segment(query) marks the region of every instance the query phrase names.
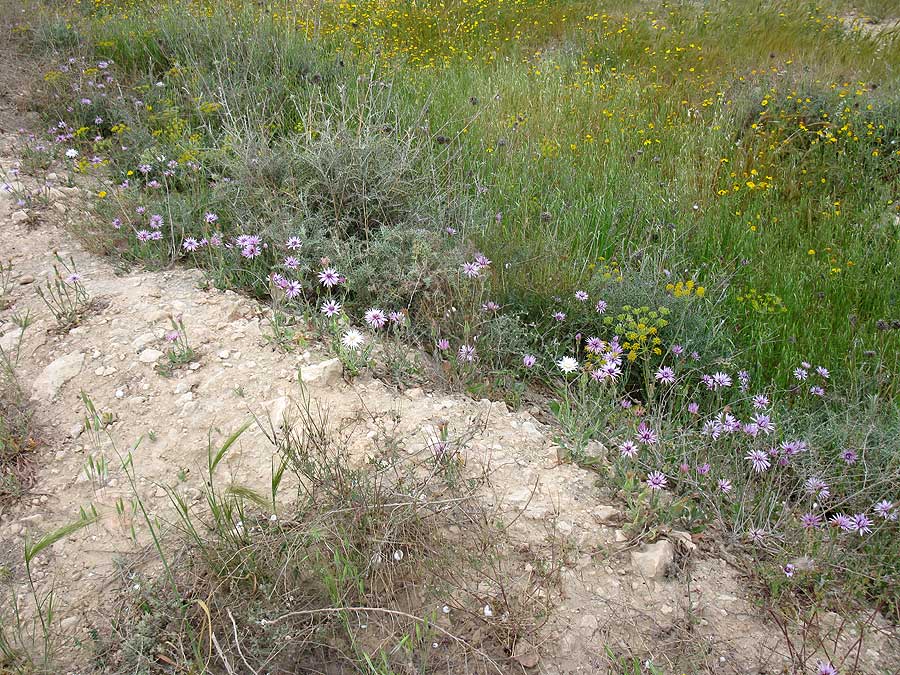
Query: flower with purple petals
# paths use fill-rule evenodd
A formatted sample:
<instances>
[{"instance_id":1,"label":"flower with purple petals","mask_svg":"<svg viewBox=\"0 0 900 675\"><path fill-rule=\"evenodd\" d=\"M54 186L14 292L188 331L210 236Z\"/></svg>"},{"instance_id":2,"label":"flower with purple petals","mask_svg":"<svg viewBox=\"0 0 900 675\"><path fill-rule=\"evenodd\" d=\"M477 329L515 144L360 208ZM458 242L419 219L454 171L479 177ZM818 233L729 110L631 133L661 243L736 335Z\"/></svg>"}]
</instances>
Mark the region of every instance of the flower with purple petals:
<instances>
[{"instance_id":1,"label":"flower with purple petals","mask_svg":"<svg viewBox=\"0 0 900 675\"><path fill-rule=\"evenodd\" d=\"M712 375L712 380L714 385L714 389L731 387L732 383L732 380L730 376L723 372L717 372Z\"/></svg>"},{"instance_id":2,"label":"flower with purple petals","mask_svg":"<svg viewBox=\"0 0 900 675\"><path fill-rule=\"evenodd\" d=\"M639 452L639 446L634 441L630 440L626 440L619 445L619 450L622 457L629 458L634 458Z\"/></svg>"},{"instance_id":3,"label":"flower with purple petals","mask_svg":"<svg viewBox=\"0 0 900 675\"><path fill-rule=\"evenodd\" d=\"M825 661L817 661L815 675L838 675L838 670L832 663Z\"/></svg>"},{"instance_id":4,"label":"flower with purple petals","mask_svg":"<svg viewBox=\"0 0 900 675\"><path fill-rule=\"evenodd\" d=\"M830 373L827 368L821 366L817 366L816 369L817 374L824 379L828 379L830 377Z\"/></svg>"},{"instance_id":5,"label":"flower with purple petals","mask_svg":"<svg viewBox=\"0 0 900 675\"><path fill-rule=\"evenodd\" d=\"M523 366L530 369L535 365L537 360L536 357L530 354L526 354L523 358Z\"/></svg>"},{"instance_id":6,"label":"flower with purple petals","mask_svg":"<svg viewBox=\"0 0 900 675\"><path fill-rule=\"evenodd\" d=\"M766 531L760 528L750 528L747 533L748 538L756 545L760 545L764 542L766 537Z\"/></svg>"},{"instance_id":7,"label":"flower with purple petals","mask_svg":"<svg viewBox=\"0 0 900 675\"><path fill-rule=\"evenodd\" d=\"M487 268L491 265L492 261L485 256L484 254L479 252L475 256L475 262L482 268Z\"/></svg>"},{"instance_id":8,"label":"flower with purple petals","mask_svg":"<svg viewBox=\"0 0 900 675\"><path fill-rule=\"evenodd\" d=\"M769 397L762 394L758 394L753 397L753 407L759 410L764 410L769 407Z\"/></svg>"},{"instance_id":9,"label":"flower with purple petals","mask_svg":"<svg viewBox=\"0 0 900 675\"><path fill-rule=\"evenodd\" d=\"M822 387L817 385L812 385L809 390L812 395L820 397L824 397L826 391Z\"/></svg>"},{"instance_id":10,"label":"flower with purple petals","mask_svg":"<svg viewBox=\"0 0 900 675\"><path fill-rule=\"evenodd\" d=\"M151 236L150 232L142 229L137 231L136 234L138 241L142 242L146 242L150 240Z\"/></svg>"},{"instance_id":11,"label":"flower with purple petals","mask_svg":"<svg viewBox=\"0 0 900 675\"><path fill-rule=\"evenodd\" d=\"M405 323L407 319L407 314L403 311L392 310L388 316L390 322L395 325L401 325Z\"/></svg>"},{"instance_id":12,"label":"flower with purple petals","mask_svg":"<svg viewBox=\"0 0 900 675\"><path fill-rule=\"evenodd\" d=\"M849 532L855 530L855 522L851 517L843 513L835 514L830 520L830 523L834 526L839 528L845 532Z\"/></svg>"},{"instance_id":13,"label":"flower with purple petals","mask_svg":"<svg viewBox=\"0 0 900 675\"><path fill-rule=\"evenodd\" d=\"M288 256L284 259L283 264L287 269L294 270L298 269L300 265L300 261L296 257L292 256Z\"/></svg>"},{"instance_id":14,"label":"flower with purple petals","mask_svg":"<svg viewBox=\"0 0 900 675\"><path fill-rule=\"evenodd\" d=\"M487 313L492 313L497 312L500 308L499 304L493 301L489 301L484 302L482 306L482 310Z\"/></svg>"},{"instance_id":15,"label":"flower with purple petals","mask_svg":"<svg viewBox=\"0 0 900 675\"><path fill-rule=\"evenodd\" d=\"M688 413L692 415L697 415L699 412L699 403L692 401L687 406Z\"/></svg>"},{"instance_id":16,"label":"flower with purple petals","mask_svg":"<svg viewBox=\"0 0 900 675\"><path fill-rule=\"evenodd\" d=\"M827 499L830 495L830 489L827 483L819 477L809 477L805 483L805 489L808 494L819 499Z\"/></svg>"},{"instance_id":17,"label":"flower with purple petals","mask_svg":"<svg viewBox=\"0 0 900 675\"><path fill-rule=\"evenodd\" d=\"M289 299L293 299L301 294L302 290L302 286L299 281L293 280L289 281L285 289L285 296Z\"/></svg>"},{"instance_id":18,"label":"flower with purple petals","mask_svg":"<svg viewBox=\"0 0 900 675\"><path fill-rule=\"evenodd\" d=\"M75 285L79 283L82 279L81 273L73 272L67 276L65 280L67 284Z\"/></svg>"},{"instance_id":19,"label":"flower with purple petals","mask_svg":"<svg viewBox=\"0 0 900 675\"><path fill-rule=\"evenodd\" d=\"M600 354L605 348L605 342L597 337L591 337L586 341L585 348L587 352L594 354Z\"/></svg>"},{"instance_id":20,"label":"flower with purple petals","mask_svg":"<svg viewBox=\"0 0 900 675\"><path fill-rule=\"evenodd\" d=\"M450 346L449 340L445 339L439 339L436 344L436 346L439 350L443 352L448 350Z\"/></svg>"},{"instance_id":21,"label":"flower with purple petals","mask_svg":"<svg viewBox=\"0 0 900 675\"><path fill-rule=\"evenodd\" d=\"M608 306L607 302L603 300L598 300L595 306L595 311L600 314L603 314L606 310Z\"/></svg>"},{"instance_id":22,"label":"flower with purple petals","mask_svg":"<svg viewBox=\"0 0 900 675\"><path fill-rule=\"evenodd\" d=\"M557 311L552 314L552 318L556 320L557 322L561 322L565 320L567 315L563 312L561 311Z\"/></svg>"},{"instance_id":23,"label":"flower with purple petals","mask_svg":"<svg viewBox=\"0 0 900 675\"><path fill-rule=\"evenodd\" d=\"M717 481L717 486L719 490L723 493L727 494L727 493L731 492L732 488L732 484L730 480L722 478Z\"/></svg>"},{"instance_id":24,"label":"flower with purple petals","mask_svg":"<svg viewBox=\"0 0 900 675\"><path fill-rule=\"evenodd\" d=\"M676 344L671 346L671 352L672 354L677 356L681 355L684 351L684 347L680 344Z\"/></svg>"},{"instance_id":25,"label":"flower with purple petals","mask_svg":"<svg viewBox=\"0 0 900 675\"><path fill-rule=\"evenodd\" d=\"M300 249L303 246L302 241L299 237L294 236L287 238L286 247L290 250L295 251Z\"/></svg>"},{"instance_id":26,"label":"flower with purple petals","mask_svg":"<svg viewBox=\"0 0 900 675\"><path fill-rule=\"evenodd\" d=\"M337 302L333 300L328 300L323 303L321 307L321 311L326 317L331 318L335 316L340 313L342 307L341 303Z\"/></svg>"},{"instance_id":27,"label":"flower with purple petals","mask_svg":"<svg viewBox=\"0 0 900 675\"><path fill-rule=\"evenodd\" d=\"M332 288L340 283L341 278L334 268L326 267L318 275L319 282L326 288Z\"/></svg>"},{"instance_id":28,"label":"flower with purple petals","mask_svg":"<svg viewBox=\"0 0 900 675\"><path fill-rule=\"evenodd\" d=\"M799 381L807 380L808 376L808 372L806 369L798 367L793 372L794 377Z\"/></svg>"},{"instance_id":29,"label":"flower with purple petals","mask_svg":"<svg viewBox=\"0 0 900 675\"><path fill-rule=\"evenodd\" d=\"M204 218L205 222L208 224L212 224L218 221L219 218L218 215L212 212L206 212Z\"/></svg>"},{"instance_id":30,"label":"flower with purple petals","mask_svg":"<svg viewBox=\"0 0 900 675\"><path fill-rule=\"evenodd\" d=\"M874 505L873 510L879 516L886 520L897 520L898 516L896 511L893 511L894 505L891 501L883 500Z\"/></svg>"},{"instance_id":31,"label":"flower with purple petals","mask_svg":"<svg viewBox=\"0 0 900 675\"><path fill-rule=\"evenodd\" d=\"M766 414L757 414L753 416L752 420L759 430L767 435L771 434L775 429L775 427L771 420L770 416Z\"/></svg>"},{"instance_id":32,"label":"flower with purple petals","mask_svg":"<svg viewBox=\"0 0 900 675\"><path fill-rule=\"evenodd\" d=\"M183 240L182 246L186 251L191 252L195 252L200 249L200 244L198 240L192 237L188 237Z\"/></svg>"},{"instance_id":33,"label":"flower with purple petals","mask_svg":"<svg viewBox=\"0 0 900 675\"><path fill-rule=\"evenodd\" d=\"M667 367L661 367L656 371L655 375L655 379L660 382L666 384L674 384L675 380L675 374L674 370L670 367L666 366Z\"/></svg>"},{"instance_id":34,"label":"flower with purple petals","mask_svg":"<svg viewBox=\"0 0 900 675\"><path fill-rule=\"evenodd\" d=\"M810 513L805 513L800 517L801 526L805 529L818 529L821 524L821 518L818 514Z\"/></svg>"},{"instance_id":35,"label":"flower with purple petals","mask_svg":"<svg viewBox=\"0 0 900 675\"><path fill-rule=\"evenodd\" d=\"M654 471L647 475L647 487L651 490L657 491L665 489L668 485L666 476L661 471Z\"/></svg>"},{"instance_id":36,"label":"flower with purple petals","mask_svg":"<svg viewBox=\"0 0 900 675\"><path fill-rule=\"evenodd\" d=\"M383 327L387 322L388 319L383 310L376 308L371 308L365 312L364 319L366 323L376 329Z\"/></svg>"},{"instance_id":37,"label":"flower with purple petals","mask_svg":"<svg viewBox=\"0 0 900 675\"><path fill-rule=\"evenodd\" d=\"M697 466L696 469L698 475L707 475L711 469L711 465L708 463L704 463Z\"/></svg>"},{"instance_id":38,"label":"flower with purple petals","mask_svg":"<svg viewBox=\"0 0 900 675\"><path fill-rule=\"evenodd\" d=\"M858 454L854 450L850 449L846 449L840 453L840 457L846 464L851 465L855 463L858 459Z\"/></svg>"},{"instance_id":39,"label":"flower with purple petals","mask_svg":"<svg viewBox=\"0 0 900 675\"><path fill-rule=\"evenodd\" d=\"M641 444L651 445L656 444L658 440L657 434L647 426L646 422L641 422L637 430L638 440Z\"/></svg>"},{"instance_id":40,"label":"flower with purple petals","mask_svg":"<svg viewBox=\"0 0 900 675\"><path fill-rule=\"evenodd\" d=\"M766 471L771 465L767 455L763 450L751 450L745 457L752 465L753 468L756 473L761 473Z\"/></svg>"},{"instance_id":41,"label":"flower with purple petals","mask_svg":"<svg viewBox=\"0 0 900 675\"><path fill-rule=\"evenodd\" d=\"M464 275L468 278L476 278L481 276L481 266L476 262L467 262L462 264L462 271Z\"/></svg>"},{"instance_id":42,"label":"flower with purple petals","mask_svg":"<svg viewBox=\"0 0 900 675\"><path fill-rule=\"evenodd\" d=\"M588 293L582 290L577 290L574 294L575 299L580 302L586 302L589 298Z\"/></svg>"},{"instance_id":43,"label":"flower with purple petals","mask_svg":"<svg viewBox=\"0 0 900 675\"><path fill-rule=\"evenodd\" d=\"M796 568L794 564L788 563L783 568L784 575L788 577L793 577L795 572Z\"/></svg>"},{"instance_id":44,"label":"flower with purple petals","mask_svg":"<svg viewBox=\"0 0 900 675\"><path fill-rule=\"evenodd\" d=\"M477 357L476 350L474 346L464 344L460 346L457 355L458 362L472 363Z\"/></svg>"},{"instance_id":45,"label":"flower with purple petals","mask_svg":"<svg viewBox=\"0 0 900 675\"><path fill-rule=\"evenodd\" d=\"M861 535L871 533L872 520L865 514L863 513L858 513L853 516L853 520L854 530Z\"/></svg>"}]
</instances>

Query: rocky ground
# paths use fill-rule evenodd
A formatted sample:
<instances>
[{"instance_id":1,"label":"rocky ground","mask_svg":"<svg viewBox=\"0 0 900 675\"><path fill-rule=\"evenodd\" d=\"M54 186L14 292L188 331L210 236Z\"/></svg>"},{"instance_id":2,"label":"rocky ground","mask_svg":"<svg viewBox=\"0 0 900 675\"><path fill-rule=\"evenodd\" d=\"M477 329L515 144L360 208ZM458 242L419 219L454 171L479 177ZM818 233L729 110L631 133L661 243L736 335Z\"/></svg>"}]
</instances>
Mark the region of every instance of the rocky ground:
<instances>
[{"instance_id":1,"label":"rocky ground","mask_svg":"<svg viewBox=\"0 0 900 675\"><path fill-rule=\"evenodd\" d=\"M264 338L266 308L233 293L204 288L200 271L183 269L158 272L116 270L110 261L83 250L70 227L86 217L77 187L68 187L68 177L51 174L21 179L31 187L43 185L50 200L46 208L26 212L17 207L15 194L0 193L0 257L13 260L15 284L9 305L0 314L0 345L9 350L21 342L20 377L30 391L43 443L36 456L33 488L23 499L0 510L0 563L8 572L1 591L17 593L27 605L21 558L25 533L41 534L75 519L81 507L93 504L101 515L100 522L59 542L40 557L36 576L40 590L55 583L62 629L71 637L107 624L121 586L112 561L137 549L115 508L118 499L130 499L130 489L110 450L108 477L90 481L85 469L92 446L83 428L82 391L104 412L123 450L143 438L133 455L139 493L154 515L165 518L172 508L163 486L176 485L187 498L199 501L209 439L220 440L254 415L276 422L301 398L303 385L336 423L356 421L360 448L377 432L379 419L391 417L410 448L423 445L443 420L456 432L479 429L467 450L468 465L485 468L490 476L491 500L517 523L513 535L526 544L544 539L549 531L566 542L570 551L561 576L561 593L552 617L534 640L535 657L508 663L509 670L549 673L611 673L604 649L652 658L668 673L671 654L686 654L698 672L746 674L786 672L788 647L773 625L767 624L738 568L686 534L671 531L652 543L631 542L623 533L623 508L596 486L596 474L558 461L552 430L527 411L510 411L502 404L474 400L424 386L400 392L367 375L345 383L339 364L314 343L288 354L276 349ZM60 333L36 291L52 270L54 252L74 258L95 306L76 328ZM262 487L269 481L273 448L257 425L250 427L226 461L226 472L237 482ZM889 626L866 636L861 656L862 673L889 673L900 667L900 648ZM172 315L182 317L198 358L168 378L157 372ZM16 161L13 137L2 137L2 168L9 171ZM35 320L22 336L11 318L27 311ZM852 630L843 637L845 647L853 642Z\"/></svg>"}]
</instances>

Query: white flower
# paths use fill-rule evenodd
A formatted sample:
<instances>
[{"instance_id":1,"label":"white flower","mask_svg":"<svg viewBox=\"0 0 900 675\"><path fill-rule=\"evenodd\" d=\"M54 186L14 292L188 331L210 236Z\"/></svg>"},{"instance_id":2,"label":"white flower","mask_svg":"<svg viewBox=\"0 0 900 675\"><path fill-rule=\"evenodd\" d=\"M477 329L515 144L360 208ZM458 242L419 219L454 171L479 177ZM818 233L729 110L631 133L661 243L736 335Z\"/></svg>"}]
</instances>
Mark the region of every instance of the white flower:
<instances>
[{"instance_id":1,"label":"white flower","mask_svg":"<svg viewBox=\"0 0 900 675\"><path fill-rule=\"evenodd\" d=\"M399 562L403 560L404 554L402 550L399 549L394 551L393 555L393 559L397 562Z\"/></svg>"},{"instance_id":2,"label":"white flower","mask_svg":"<svg viewBox=\"0 0 900 675\"><path fill-rule=\"evenodd\" d=\"M572 373L578 370L579 365L576 359L567 356L560 359L557 363L557 365L563 373L568 374Z\"/></svg>"},{"instance_id":3,"label":"white flower","mask_svg":"<svg viewBox=\"0 0 900 675\"><path fill-rule=\"evenodd\" d=\"M491 617L493 616L493 612L492 608L488 605L486 604L483 609L484 616L487 617Z\"/></svg>"},{"instance_id":4,"label":"white flower","mask_svg":"<svg viewBox=\"0 0 900 675\"><path fill-rule=\"evenodd\" d=\"M351 328L345 332L341 340L342 344L351 351L358 351L364 342L364 336L360 331Z\"/></svg>"},{"instance_id":5,"label":"white flower","mask_svg":"<svg viewBox=\"0 0 900 675\"><path fill-rule=\"evenodd\" d=\"M73 148L74 149L68 149L65 154L67 158L74 158L78 156L79 154L77 150Z\"/></svg>"}]
</instances>

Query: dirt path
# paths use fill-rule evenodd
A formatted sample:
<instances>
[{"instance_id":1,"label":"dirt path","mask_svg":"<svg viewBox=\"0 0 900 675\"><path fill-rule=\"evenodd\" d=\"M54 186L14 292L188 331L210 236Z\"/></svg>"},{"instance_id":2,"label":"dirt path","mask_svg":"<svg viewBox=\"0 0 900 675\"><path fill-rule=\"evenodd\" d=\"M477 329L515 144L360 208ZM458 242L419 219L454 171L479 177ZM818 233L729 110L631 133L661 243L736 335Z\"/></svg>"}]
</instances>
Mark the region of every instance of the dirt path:
<instances>
[{"instance_id":1,"label":"dirt path","mask_svg":"<svg viewBox=\"0 0 900 675\"><path fill-rule=\"evenodd\" d=\"M422 447L443 420L458 434L487 418L486 428L470 444L467 461L490 469L493 498L511 514L524 509L514 533L525 544L541 541L549 530L568 541L572 555L562 574L562 594L554 615L539 637L540 660L532 672L609 672L604 650L654 656L661 665L669 654L685 653L698 671L736 674L782 672L786 647L771 626L764 624L737 571L723 560L695 552L687 558L690 574L666 574L677 543L688 553L692 545L674 534L654 546L639 548L623 540L621 510L602 496L592 473L558 462L551 431L526 412L508 412L504 406L421 389L399 393L366 376L349 385L317 346L284 355L265 341L265 308L229 292L201 289L201 273L189 270L116 273L110 263L83 250L65 227L65 221L84 218L77 188L66 188L60 175L22 178L31 190L38 184L48 187L51 204L41 212L21 212L14 194L0 193L0 252L13 261L16 277L11 306L0 313L0 342L7 350L20 340L11 317L29 312L34 320L21 339L20 377L32 395L45 446L40 451L34 490L19 504L0 513L0 560L11 576L1 584L25 599L21 556L25 532L42 533L76 519L80 508L93 504L101 514L100 522L58 543L41 556L36 577L41 590L55 582L62 628L72 636L82 635L89 626L105 627L119 587L114 558L136 550L128 529L116 515L117 499L130 500L130 490L110 448L108 477L89 481L85 469L92 447L82 427L85 410L79 396L84 391L108 417L123 448L145 438L133 454L140 495L154 514L164 517L171 509L163 486L175 485L190 500L199 500L209 438L219 440L254 415L277 419L302 395L297 370L305 377L311 398L328 409L333 421L358 424L358 446L363 448L378 428L377 420L391 418L409 448ZM60 335L35 290L52 269L53 252L73 257L98 308L75 328ZM226 471L237 483L266 486L274 450L260 429L253 425L228 457ZM199 359L165 378L154 369L166 348L164 338L172 315L182 316ZM871 673L889 672L900 656L886 634L867 640L863 659ZM16 163L11 136L0 138L0 165L8 171Z\"/></svg>"}]
</instances>

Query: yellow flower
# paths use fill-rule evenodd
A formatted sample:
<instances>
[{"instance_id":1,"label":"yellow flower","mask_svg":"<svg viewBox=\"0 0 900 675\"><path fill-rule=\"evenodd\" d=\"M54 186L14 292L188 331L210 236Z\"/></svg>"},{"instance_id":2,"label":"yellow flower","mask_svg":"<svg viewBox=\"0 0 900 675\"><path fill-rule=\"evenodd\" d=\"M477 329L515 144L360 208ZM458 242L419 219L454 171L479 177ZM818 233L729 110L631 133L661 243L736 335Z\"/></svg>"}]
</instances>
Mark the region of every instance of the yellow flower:
<instances>
[{"instance_id":1,"label":"yellow flower","mask_svg":"<svg viewBox=\"0 0 900 675\"><path fill-rule=\"evenodd\" d=\"M102 190L98 192L97 195L99 199L103 199L106 198L108 193L104 190Z\"/></svg>"}]
</instances>

